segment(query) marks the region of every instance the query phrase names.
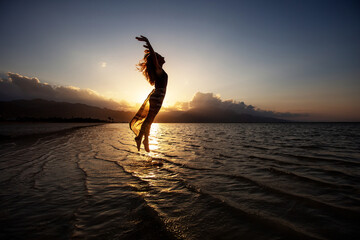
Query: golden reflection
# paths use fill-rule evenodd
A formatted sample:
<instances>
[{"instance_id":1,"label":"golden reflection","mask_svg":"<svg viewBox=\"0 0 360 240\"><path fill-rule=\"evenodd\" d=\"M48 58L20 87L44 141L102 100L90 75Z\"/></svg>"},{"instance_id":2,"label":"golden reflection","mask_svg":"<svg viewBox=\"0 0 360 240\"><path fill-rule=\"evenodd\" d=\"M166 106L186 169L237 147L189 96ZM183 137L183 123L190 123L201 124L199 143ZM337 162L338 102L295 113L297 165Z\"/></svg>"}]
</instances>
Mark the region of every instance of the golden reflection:
<instances>
[{"instance_id":1,"label":"golden reflection","mask_svg":"<svg viewBox=\"0 0 360 240\"><path fill-rule=\"evenodd\" d=\"M152 151L154 150L156 151L159 147L159 144L158 137L160 133L159 124L157 123L153 123L151 127L150 133L150 137L149 142L151 152ZM154 156L156 155L152 152L150 154L150 156Z\"/></svg>"},{"instance_id":2,"label":"golden reflection","mask_svg":"<svg viewBox=\"0 0 360 240\"><path fill-rule=\"evenodd\" d=\"M150 135L151 135L153 136L158 134L160 129L159 128L159 123L153 123L151 126Z\"/></svg>"}]
</instances>

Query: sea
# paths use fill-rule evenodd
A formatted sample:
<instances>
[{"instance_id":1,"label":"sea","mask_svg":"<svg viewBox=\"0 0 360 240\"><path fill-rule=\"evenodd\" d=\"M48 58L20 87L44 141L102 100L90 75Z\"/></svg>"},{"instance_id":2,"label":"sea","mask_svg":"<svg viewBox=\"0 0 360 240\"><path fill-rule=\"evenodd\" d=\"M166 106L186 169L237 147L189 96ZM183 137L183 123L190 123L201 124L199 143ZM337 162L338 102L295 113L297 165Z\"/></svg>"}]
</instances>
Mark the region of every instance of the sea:
<instances>
[{"instance_id":1,"label":"sea","mask_svg":"<svg viewBox=\"0 0 360 240\"><path fill-rule=\"evenodd\" d=\"M278 123L190 124L153 124L150 139L150 154L142 148L138 151L134 140L135 136L127 124L70 124L1 124L0 130L0 239L212 239L360 239L360 123Z\"/></svg>"}]
</instances>

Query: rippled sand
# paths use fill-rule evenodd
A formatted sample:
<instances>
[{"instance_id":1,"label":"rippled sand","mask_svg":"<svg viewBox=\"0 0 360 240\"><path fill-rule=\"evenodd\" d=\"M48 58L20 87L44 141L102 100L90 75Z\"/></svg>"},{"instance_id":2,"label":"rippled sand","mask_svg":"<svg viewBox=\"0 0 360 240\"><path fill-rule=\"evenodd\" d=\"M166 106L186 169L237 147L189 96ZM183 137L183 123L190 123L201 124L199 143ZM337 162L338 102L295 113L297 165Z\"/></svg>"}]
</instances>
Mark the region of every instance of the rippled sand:
<instances>
[{"instance_id":1,"label":"rippled sand","mask_svg":"<svg viewBox=\"0 0 360 240\"><path fill-rule=\"evenodd\" d=\"M128 124L107 124L99 126L90 127L24 140L18 139L1 143L0 156L0 235L1 239L304 239L359 239L360 213L360 124L154 124L150 141L152 153L138 152L135 145L133 133L128 129Z\"/></svg>"}]
</instances>

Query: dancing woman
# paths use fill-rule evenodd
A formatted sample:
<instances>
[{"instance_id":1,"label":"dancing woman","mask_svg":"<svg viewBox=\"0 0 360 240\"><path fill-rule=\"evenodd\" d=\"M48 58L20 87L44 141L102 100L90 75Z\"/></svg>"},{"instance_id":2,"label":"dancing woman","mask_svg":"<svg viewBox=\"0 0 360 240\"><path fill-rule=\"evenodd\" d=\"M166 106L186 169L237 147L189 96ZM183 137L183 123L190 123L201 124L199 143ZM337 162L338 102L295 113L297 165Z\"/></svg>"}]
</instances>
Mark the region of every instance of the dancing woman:
<instances>
[{"instance_id":1,"label":"dancing woman","mask_svg":"<svg viewBox=\"0 0 360 240\"><path fill-rule=\"evenodd\" d=\"M136 37L137 40L145 42L145 45L142 45L146 48L144 57L137 66L139 71L142 72L146 79L151 85L155 86L155 88L148 96L134 117L130 122L130 128L136 135L135 139L137 146L139 152L141 143L143 137L145 137L143 142L145 150L148 152L150 151L149 146L149 136L151 125L153 122L162 105L163 100L165 96L167 84L168 77L166 73L162 68L162 67L165 62L164 57L154 51L148 39L140 34L140 37Z\"/></svg>"}]
</instances>

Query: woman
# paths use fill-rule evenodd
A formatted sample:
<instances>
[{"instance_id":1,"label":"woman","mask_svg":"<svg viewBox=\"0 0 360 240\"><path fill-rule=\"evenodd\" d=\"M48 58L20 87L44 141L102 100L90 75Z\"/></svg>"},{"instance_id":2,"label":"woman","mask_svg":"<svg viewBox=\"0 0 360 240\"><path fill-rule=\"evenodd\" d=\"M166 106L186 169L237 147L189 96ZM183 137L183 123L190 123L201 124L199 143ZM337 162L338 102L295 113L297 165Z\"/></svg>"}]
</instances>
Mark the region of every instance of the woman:
<instances>
[{"instance_id":1,"label":"woman","mask_svg":"<svg viewBox=\"0 0 360 240\"><path fill-rule=\"evenodd\" d=\"M143 142L145 150L150 153L149 144L149 136L151 125L160 109L166 92L167 82L168 77L166 73L162 68L162 67L165 62L164 57L154 51L148 39L140 34L140 37L136 37L137 40L145 42L144 48L146 48L144 57L138 65L138 70L143 73L146 79L150 84L155 86L155 88L149 95L137 113L134 117L130 122L130 129L137 135L135 139L137 146L139 152L141 143L143 137L145 137Z\"/></svg>"}]
</instances>

